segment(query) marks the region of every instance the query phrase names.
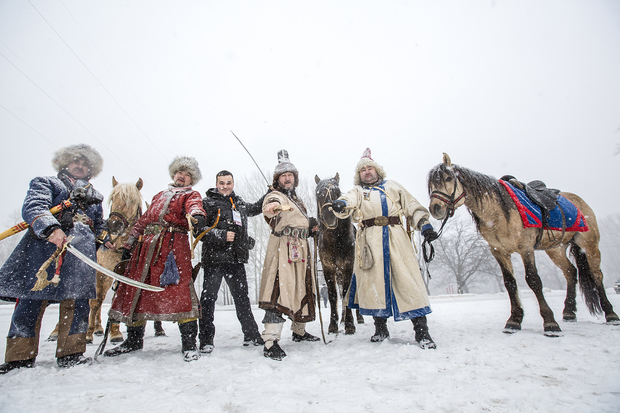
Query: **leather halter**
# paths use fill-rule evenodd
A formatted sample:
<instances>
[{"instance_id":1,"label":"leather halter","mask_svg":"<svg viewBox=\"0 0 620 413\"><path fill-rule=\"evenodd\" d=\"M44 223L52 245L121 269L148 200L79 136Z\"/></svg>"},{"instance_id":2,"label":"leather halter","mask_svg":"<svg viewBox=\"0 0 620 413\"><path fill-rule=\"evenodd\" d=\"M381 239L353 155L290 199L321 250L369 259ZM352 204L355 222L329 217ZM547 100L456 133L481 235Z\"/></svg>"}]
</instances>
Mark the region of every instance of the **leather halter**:
<instances>
[{"instance_id":1,"label":"leather halter","mask_svg":"<svg viewBox=\"0 0 620 413\"><path fill-rule=\"evenodd\" d=\"M453 173L454 179L455 184L451 195L447 195L446 193L436 190L432 191L429 198L435 198L447 204L447 213L446 220L454 215L456 208L456 204L467 195L465 189L461 184L462 188L462 192L459 196L455 198L455 196L459 181L457 175Z\"/></svg>"},{"instance_id":2,"label":"leather halter","mask_svg":"<svg viewBox=\"0 0 620 413\"><path fill-rule=\"evenodd\" d=\"M142 215L142 210L140 206L139 206L135 214L128 220L123 213L116 211L111 211L109 214L108 220L106 220L106 225L113 216L121 220L122 224L123 224L118 234L115 238L110 240L111 243L114 244L118 238L122 236L125 230L131 226L135 225L135 224Z\"/></svg>"},{"instance_id":3,"label":"leather halter","mask_svg":"<svg viewBox=\"0 0 620 413\"><path fill-rule=\"evenodd\" d=\"M336 224L332 226L328 225L323 218L322 209L327 206L332 206L334 200L332 196L331 189L334 185L333 183L329 183L326 187L327 193L327 197L329 201L321 205L318 209L319 221L328 229L335 229L338 225L338 219L336 220Z\"/></svg>"}]
</instances>

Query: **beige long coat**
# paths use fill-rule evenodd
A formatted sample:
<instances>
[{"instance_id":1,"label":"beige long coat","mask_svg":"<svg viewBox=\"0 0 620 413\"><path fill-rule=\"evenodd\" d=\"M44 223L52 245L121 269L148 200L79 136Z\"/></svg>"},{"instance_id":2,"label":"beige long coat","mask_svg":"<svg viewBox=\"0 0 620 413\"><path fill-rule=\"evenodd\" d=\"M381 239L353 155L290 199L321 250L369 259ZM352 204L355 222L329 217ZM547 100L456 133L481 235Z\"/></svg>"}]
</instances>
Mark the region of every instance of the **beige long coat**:
<instances>
[{"instance_id":1,"label":"beige long coat","mask_svg":"<svg viewBox=\"0 0 620 413\"><path fill-rule=\"evenodd\" d=\"M349 308L359 308L361 314L385 318L392 316L397 321L419 317L431 312L429 301L414 249L403 224L398 225L374 226L363 228L358 232L354 273L348 292L347 300ZM361 221L381 216L394 217L400 216L403 223L403 216L412 218L414 229L419 229L425 224L429 223L429 212L407 190L395 181L386 180L370 188L357 185L350 191L340 198L346 202L348 207L356 207L356 214L361 214ZM374 262L373 266L365 270L360 267L363 241L369 246ZM354 213L354 209L348 209L336 215L340 218L344 218Z\"/></svg>"},{"instance_id":2,"label":"beige long coat","mask_svg":"<svg viewBox=\"0 0 620 413\"><path fill-rule=\"evenodd\" d=\"M294 201L279 191L275 191L268 194L263 202L263 213L266 218L271 221L272 232L269 239L261 280L259 295L259 309L275 309L288 316L295 322L309 322L315 320L315 306L316 300L313 276L313 265L307 239L285 235L277 236L273 233L281 233L286 227L304 230L309 230L309 221L303 203L299 200ZM284 210L276 214L266 213L264 206L272 202L277 202L284 206L290 206L291 210ZM296 242L302 260L295 262L290 262L289 246L291 242Z\"/></svg>"}]
</instances>

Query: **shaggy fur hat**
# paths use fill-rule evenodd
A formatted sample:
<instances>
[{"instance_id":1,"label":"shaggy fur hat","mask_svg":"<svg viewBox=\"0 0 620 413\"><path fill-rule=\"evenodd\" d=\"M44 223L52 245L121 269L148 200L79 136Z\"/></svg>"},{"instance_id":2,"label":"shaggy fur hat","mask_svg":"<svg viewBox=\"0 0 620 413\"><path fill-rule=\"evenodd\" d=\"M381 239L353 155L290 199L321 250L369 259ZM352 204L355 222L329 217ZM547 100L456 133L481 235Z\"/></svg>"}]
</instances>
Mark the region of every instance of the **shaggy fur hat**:
<instances>
[{"instance_id":1,"label":"shaggy fur hat","mask_svg":"<svg viewBox=\"0 0 620 413\"><path fill-rule=\"evenodd\" d=\"M379 181L385 179L386 175L384 168L376 163L371 157L371 152L370 148L366 148L361 158L356 167L354 181L354 185L362 185L359 172L360 172L362 168L369 166L373 166L375 169L379 177Z\"/></svg>"},{"instance_id":2,"label":"shaggy fur hat","mask_svg":"<svg viewBox=\"0 0 620 413\"><path fill-rule=\"evenodd\" d=\"M103 160L100 154L93 148L85 144L77 144L62 148L55 152L52 162L54 169L59 172L66 168L72 161L84 159L88 165L90 172L88 178L90 179L96 177L101 172L103 165Z\"/></svg>"},{"instance_id":3,"label":"shaggy fur hat","mask_svg":"<svg viewBox=\"0 0 620 413\"><path fill-rule=\"evenodd\" d=\"M295 180L294 187L297 187L299 183L298 171L294 165L290 162L288 153L285 149L278 151L278 163L274 169L273 180L273 187L276 188L278 187L278 180L281 175L287 172L293 173Z\"/></svg>"},{"instance_id":4,"label":"shaggy fur hat","mask_svg":"<svg viewBox=\"0 0 620 413\"><path fill-rule=\"evenodd\" d=\"M200 181L202 177L199 167L198 163L195 158L191 157L183 156L181 157L176 157L170 165L169 170L170 177L173 179L176 172L181 171L187 172L191 175L192 179L192 185L196 185Z\"/></svg>"}]
</instances>

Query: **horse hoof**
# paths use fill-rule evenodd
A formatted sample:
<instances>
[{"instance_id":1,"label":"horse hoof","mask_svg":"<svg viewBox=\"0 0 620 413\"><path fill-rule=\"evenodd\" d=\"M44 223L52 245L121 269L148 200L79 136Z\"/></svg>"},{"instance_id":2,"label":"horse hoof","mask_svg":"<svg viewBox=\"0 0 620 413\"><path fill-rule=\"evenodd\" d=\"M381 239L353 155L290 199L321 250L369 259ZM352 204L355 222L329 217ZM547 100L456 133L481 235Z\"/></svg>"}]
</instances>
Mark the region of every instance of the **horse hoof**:
<instances>
[{"instance_id":1,"label":"horse hoof","mask_svg":"<svg viewBox=\"0 0 620 413\"><path fill-rule=\"evenodd\" d=\"M54 342L58 340L58 336L56 335L50 335L47 339L46 341L50 342Z\"/></svg>"},{"instance_id":2,"label":"horse hoof","mask_svg":"<svg viewBox=\"0 0 620 413\"><path fill-rule=\"evenodd\" d=\"M521 329L509 327L505 327L502 331L503 333L508 334L513 334L519 331Z\"/></svg>"},{"instance_id":3,"label":"horse hoof","mask_svg":"<svg viewBox=\"0 0 620 413\"><path fill-rule=\"evenodd\" d=\"M356 331L355 327L345 327L345 335L351 335L355 334Z\"/></svg>"},{"instance_id":4,"label":"horse hoof","mask_svg":"<svg viewBox=\"0 0 620 413\"><path fill-rule=\"evenodd\" d=\"M617 320L609 320L605 323L608 325L620 326L620 320L616 319Z\"/></svg>"},{"instance_id":5,"label":"horse hoof","mask_svg":"<svg viewBox=\"0 0 620 413\"><path fill-rule=\"evenodd\" d=\"M544 336L553 338L562 337L564 336L563 332L559 331L545 331L544 334Z\"/></svg>"},{"instance_id":6,"label":"horse hoof","mask_svg":"<svg viewBox=\"0 0 620 413\"><path fill-rule=\"evenodd\" d=\"M547 337L561 337L564 335L563 334L558 324L550 324L548 325L544 325L544 335Z\"/></svg>"},{"instance_id":7,"label":"horse hoof","mask_svg":"<svg viewBox=\"0 0 620 413\"><path fill-rule=\"evenodd\" d=\"M119 342L123 342L124 340L122 336L120 337L114 337L110 339L110 342L115 343Z\"/></svg>"},{"instance_id":8,"label":"horse hoof","mask_svg":"<svg viewBox=\"0 0 620 413\"><path fill-rule=\"evenodd\" d=\"M165 331L161 330L162 331L156 331L155 333L155 337L164 337L166 336Z\"/></svg>"},{"instance_id":9,"label":"horse hoof","mask_svg":"<svg viewBox=\"0 0 620 413\"><path fill-rule=\"evenodd\" d=\"M328 333L331 334L338 334L339 330L338 331L338 326L334 326L330 325L328 329Z\"/></svg>"},{"instance_id":10,"label":"horse hoof","mask_svg":"<svg viewBox=\"0 0 620 413\"><path fill-rule=\"evenodd\" d=\"M574 316L565 316L567 315L563 316L563 321L566 322L577 322L577 317L573 315Z\"/></svg>"},{"instance_id":11,"label":"horse hoof","mask_svg":"<svg viewBox=\"0 0 620 413\"><path fill-rule=\"evenodd\" d=\"M103 336L104 332L103 330L97 330L93 332L94 335L99 336Z\"/></svg>"},{"instance_id":12,"label":"horse hoof","mask_svg":"<svg viewBox=\"0 0 620 413\"><path fill-rule=\"evenodd\" d=\"M92 336L90 337L86 337L85 341L86 343L87 344L92 344L93 342L93 338Z\"/></svg>"},{"instance_id":13,"label":"horse hoof","mask_svg":"<svg viewBox=\"0 0 620 413\"><path fill-rule=\"evenodd\" d=\"M357 318L357 323L360 324L364 324L365 322L363 316L361 316Z\"/></svg>"}]
</instances>

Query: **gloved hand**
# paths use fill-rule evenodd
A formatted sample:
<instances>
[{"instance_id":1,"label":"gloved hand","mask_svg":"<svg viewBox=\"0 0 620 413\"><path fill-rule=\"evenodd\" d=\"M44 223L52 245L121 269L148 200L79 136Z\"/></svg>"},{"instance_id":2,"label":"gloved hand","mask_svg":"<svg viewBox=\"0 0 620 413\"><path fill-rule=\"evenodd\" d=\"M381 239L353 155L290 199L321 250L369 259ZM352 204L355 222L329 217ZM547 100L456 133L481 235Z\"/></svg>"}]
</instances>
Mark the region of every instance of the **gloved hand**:
<instances>
[{"instance_id":1,"label":"gloved hand","mask_svg":"<svg viewBox=\"0 0 620 413\"><path fill-rule=\"evenodd\" d=\"M91 187L87 188L79 187L74 189L71 193L70 198L75 201L79 202L85 206L88 206L101 203L103 199L99 197L97 193Z\"/></svg>"},{"instance_id":2,"label":"gloved hand","mask_svg":"<svg viewBox=\"0 0 620 413\"><path fill-rule=\"evenodd\" d=\"M345 201L341 200L334 200L332 204L332 209L336 212L340 213L341 212L345 209L347 205Z\"/></svg>"},{"instance_id":3,"label":"gloved hand","mask_svg":"<svg viewBox=\"0 0 620 413\"><path fill-rule=\"evenodd\" d=\"M206 229L208 228L207 222L205 217L201 215L197 215L193 216L197 221L197 223L193 224L193 232L194 236L198 236L200 234Z\"/></svg>"},{"instance_id":4,"label":"gloved hand","mask_svg":"<svg viewBox=\"0 0 620 413\"><path fill-rule=\"evenodd\" d=\"M131 257L132 253L130 249L124 248L123 247L122 258L121 256L121 261L123 261L131 259Z\"/></svg>"},{"instance_id":5,"label":"gloved hand","mask_svg":"<svg viewBox=\"0 0 620 413\"><path fill-rule=\"evenodd\" d=\"M435 230L433 228L431 224L425 224L422 228L422 234L426 241L430 243L431 242L437 239L439 236Z\"/></svg>"}]
</instances>

